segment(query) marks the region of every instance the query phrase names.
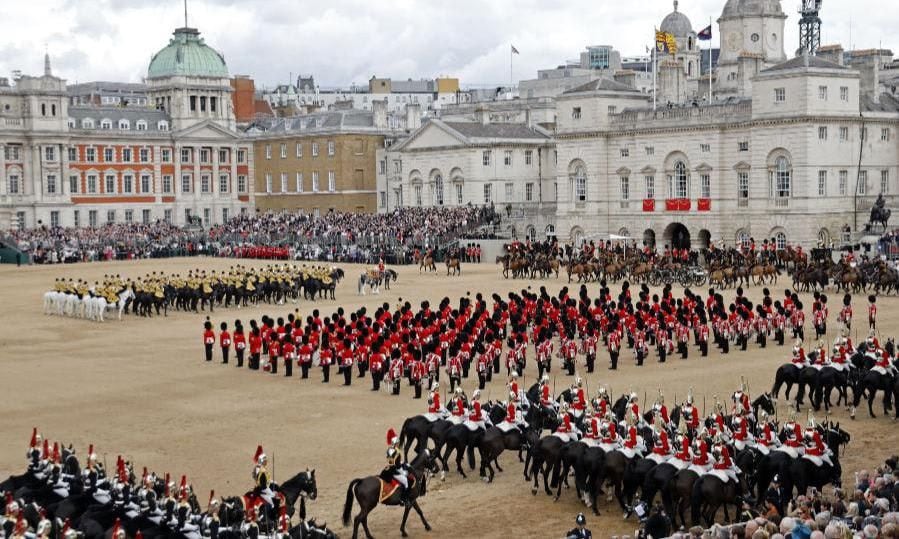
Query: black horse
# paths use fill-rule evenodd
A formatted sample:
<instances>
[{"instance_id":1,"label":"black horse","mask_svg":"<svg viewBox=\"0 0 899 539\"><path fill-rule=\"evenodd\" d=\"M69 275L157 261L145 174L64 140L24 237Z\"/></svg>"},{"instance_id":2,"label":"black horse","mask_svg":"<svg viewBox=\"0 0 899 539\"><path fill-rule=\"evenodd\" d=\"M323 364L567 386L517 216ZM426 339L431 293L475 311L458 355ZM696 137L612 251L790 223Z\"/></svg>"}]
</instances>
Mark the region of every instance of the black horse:
<instances>
[{"instance_id":1,"label":"black horse","mask_svg":"<svg viewBox=\"0 0 899 539\"><path fill-rule=\"evenodd\" d=\"M342 522L345 527L349 526L352 513L354 496L360 507L360 512L353 520L353 538L358 537L358 530L361 523L367 538L372 537L367 524L367 518L369 513L380 504L391 506L401 505L398 489L384 499L380 499L382 479L378 476L370 476L363 478L353 479L348 486L346 499L342 516ZM417 499L425 495L427 491L427 475L437 473L438 469L436 460L429 450L425 449L408 465L411 471L408 498L409 503L405 505L400 530L403 537L408 537L405 528L410 509L414 509L419 516L426 530L430 531L431 527L426 520L418 503Z\"/></svg>"}]
</instances>

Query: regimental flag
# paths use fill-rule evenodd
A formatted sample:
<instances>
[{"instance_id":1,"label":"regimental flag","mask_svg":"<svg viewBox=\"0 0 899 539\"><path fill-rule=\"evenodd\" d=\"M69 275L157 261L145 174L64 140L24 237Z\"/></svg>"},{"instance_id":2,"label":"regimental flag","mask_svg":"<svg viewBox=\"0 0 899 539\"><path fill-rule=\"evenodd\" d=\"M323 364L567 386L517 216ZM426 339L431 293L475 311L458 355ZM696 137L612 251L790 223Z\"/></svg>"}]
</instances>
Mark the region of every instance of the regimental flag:
<instances>
[{"instance_id":1,"label":"regimental flag","mask_svg":"<svg viewBox=\"0 0 899 539\"><path fill-rule=\"evenodd\" d=\"M677 52L677 45L676 40L673 34L666 32L656 31L656 48L658 52L663 52L673 54Z\"/></svg>"},{"instance_id":2,"label":"regimental flag","mask_svg":"<svg viewBox=\"0 0 899 539\"><path fill-rule=\"evenodd\" d=\"M712 39L712 27L713 26L709 25L698 33L697 36L698 40L704 41L708 41Z\"/></svg>"},{"instance_id":3,"label":"regimental flag","mask_svg":"<svg viewBox=\"0 0 899 539\"><path fill-rule=\"evenodd\" d=\"M518 50L513 46L515 45L511 45L511 53L514 54L520 54Z\"/></svg>"}]
</instances>

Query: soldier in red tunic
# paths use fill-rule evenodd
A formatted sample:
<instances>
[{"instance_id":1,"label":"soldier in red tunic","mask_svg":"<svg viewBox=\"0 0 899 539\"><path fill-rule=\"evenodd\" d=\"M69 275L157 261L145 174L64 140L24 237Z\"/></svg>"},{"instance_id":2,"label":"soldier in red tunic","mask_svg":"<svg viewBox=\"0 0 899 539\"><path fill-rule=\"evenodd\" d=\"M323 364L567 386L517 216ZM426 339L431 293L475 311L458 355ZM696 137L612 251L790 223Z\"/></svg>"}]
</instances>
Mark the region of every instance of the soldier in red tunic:
<instances>
[{"instance_id":1,"label":"soldier in red tunic","mask_svg":"<svg viewBox=\"0 0 899 539\"><path fill-rule=\"evenodd\" d=\"M233 338L237 362L237 367L243 367L244 359L247 346L247 340L239 320L235 322L235 332Z\"/></svg>"},{"instance_id":2,"label":"soldier in red tunic","mask_svg":"<svg viewBox=\"0 0 899 539\"><path fill-rule=\"evenodd\" d=\"M249 343L250 357L248 367L253 370L258 370L260 365L260 357L263 344L262 343L262 339L260 335L260 331L258 327L254 327L249 338Z\"/></svg>"},{"instance_id":3,"label":"soldier in red tunic","mask_svg":"<svg viewBox=\"0 0 899 539\"><path fill-rule=\"evenodd\" d=\"M220 327L221 331L219 337L219 341L222 354L222 364L227 364L229 357L229 353L232 342L231 335L227 329L228 327L226 322L221 322Z\"/></svg>"},{"instance_id":4,"label":"soldier in red tunic","mask_svg":"<svg viewBox=\"0 0 899 539\"><path fill-rule=\"evenodd\" d=\"M350 339L344 339L342 350L340 353L340 371L342 372L344 379L344 386L350 386L351 384L354 361L354 351Z\"/></svg>"},{"instance_id":5,"label":"soldier in red tunic","mask_svg":"<svg viewBox=\"0 0 899 539\"><path fill-rule=\"evenodd\" d=\"M212 362L213 347L215 343L215 335L212 324L207 317L206 321L204 323L203 341L205 350L205 358L207 362Z\"/></svg>"}]
</instances>

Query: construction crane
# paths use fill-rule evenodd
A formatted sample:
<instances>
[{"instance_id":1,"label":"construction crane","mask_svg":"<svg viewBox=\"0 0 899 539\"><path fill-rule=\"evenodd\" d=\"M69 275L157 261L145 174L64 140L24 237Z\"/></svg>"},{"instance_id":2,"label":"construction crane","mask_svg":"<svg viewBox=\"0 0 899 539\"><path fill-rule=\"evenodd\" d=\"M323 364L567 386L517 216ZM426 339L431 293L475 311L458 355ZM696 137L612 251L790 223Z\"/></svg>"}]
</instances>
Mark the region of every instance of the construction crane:
<instances>
[{"instance_id":1,"label":"construction crane","mask_svg":"<svg viewBox=\"0 0 899 539\"><path fill-rule=\"evenodd\" d=\"M799 12L801 16L799 23L800 31L799 36L800 44L799 48L800 52L805 51L810 55L814 54L820 46L821 36L821 20L819 16L823 0L802 0L802 4Z\"/></svg>"}]
</instances>

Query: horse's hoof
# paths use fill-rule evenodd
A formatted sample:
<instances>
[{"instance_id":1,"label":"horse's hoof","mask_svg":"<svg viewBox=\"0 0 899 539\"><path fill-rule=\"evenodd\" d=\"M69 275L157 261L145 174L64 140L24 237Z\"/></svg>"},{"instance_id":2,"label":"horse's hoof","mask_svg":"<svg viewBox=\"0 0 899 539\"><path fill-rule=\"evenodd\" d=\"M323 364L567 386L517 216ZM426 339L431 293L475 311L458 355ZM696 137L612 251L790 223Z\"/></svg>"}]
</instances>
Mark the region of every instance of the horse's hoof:
<instances>
[{"instance_id":1,"label":"horse's hoof","mask_svg":"<svg viewBox=\"0 0 899 539\"><path fill-rule=\"evenodd\" d=\"M555 496L553 499L554 504L555 503L559 501L559 496Z\"/></svg>"},{"instance_id":2,"label":"horse's hoof","mask_svg":"<svg viewBox=\"0 0 899 539\"><path fill-rule=\"evenodd\" d=\"M441 481L445 481L446 479L446 473L447 472L443 471L441 473Z\"/></svg>"},{"instance_id":3,"label":"horse's hoof","mask_svg":"<svg viewBox=\"0 0 899 539\"><path fill-rule=\"evenodd\" d=\"M531 489L532 495L536 496L538 489L535 487L534 487Z\"/></svg>"},{"instance_id":4,"label":"horse's hoof","mask_svg":"<svg viewBox=\"0 0 899 539\"><path fill-rule=\"evenodd\" d=\"M404 531L402 531L401 534L401 536L405 538L406 537L408 537L408 534Z\"/></svg>"}]
</instances>

